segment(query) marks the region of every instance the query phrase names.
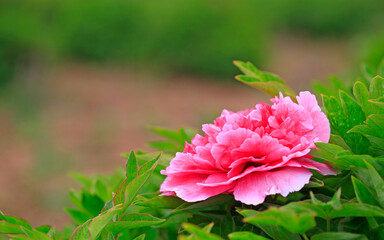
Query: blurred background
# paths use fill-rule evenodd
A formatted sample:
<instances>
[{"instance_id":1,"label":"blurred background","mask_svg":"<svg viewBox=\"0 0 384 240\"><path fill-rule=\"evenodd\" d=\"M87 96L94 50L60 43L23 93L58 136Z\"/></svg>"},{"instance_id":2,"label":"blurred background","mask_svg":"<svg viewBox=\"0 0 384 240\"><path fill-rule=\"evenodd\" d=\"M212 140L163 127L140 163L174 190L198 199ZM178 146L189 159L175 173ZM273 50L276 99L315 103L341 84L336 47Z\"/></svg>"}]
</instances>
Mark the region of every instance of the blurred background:
<instances>
[{"instance_id":1,"label":"blurred background","mask_svg":"<svg viewBox=\"0 0 384 240\"><path fill-rule=\"evenodd\" d=\"M251 61L259 68L279 74L295 90L311 89L312 81L326 81L331 74L347 79L354 79L363 61L376 67L384 56L384 0L272 0L268 1L256 0L146 0L1 0L0 7L0 209L6 214L24 217L35 225L52 224L59 227L69 220L62 208L70 206L68 187L79 187L68 176L69 172L77 171L88 174L113 172L116 167L123 167L126 161L118 155L133 149L147 149L146 142L158 138L145 128L150 125L178 128L185 125L199 130L202 123L212 121L224 108L234 111L252 107L259 101L269 101L267 96L232 79L239 72L232 64L233 60Z\"/></svg>"}]
</instances>

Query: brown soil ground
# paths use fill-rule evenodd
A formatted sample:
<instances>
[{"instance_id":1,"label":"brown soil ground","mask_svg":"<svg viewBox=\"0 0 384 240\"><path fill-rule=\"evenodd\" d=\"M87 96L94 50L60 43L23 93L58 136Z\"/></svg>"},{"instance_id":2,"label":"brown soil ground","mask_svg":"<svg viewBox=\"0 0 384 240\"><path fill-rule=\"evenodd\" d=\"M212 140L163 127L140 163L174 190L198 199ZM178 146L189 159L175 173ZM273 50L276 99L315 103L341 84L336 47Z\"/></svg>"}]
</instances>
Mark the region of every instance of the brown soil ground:
<instances>
[{"instance_id":1,"label":"brown soil ground","mask_svg":"<svg viewBox=\"0 0 384 240\"><path fill-rule=\"evenodd\" d=\"M12 109L0 109L0 156L1 160L0 175L0 209L7 214L24 217L34 225L51 224L59 227L69 220L62 208L69 205L67 189L72 186L77 186L66 174L71 171L79 171L87 174L98 173L110 173L118 166L124 166L124 160L118 155L133 149L147 148L145 143L158 137L146 130L146 124L174 128L187 125L198 130L203 122L212 121L224 108L235 111L252 107L259 101L268 101L268 97L256 90L232 81L215 80L181 76L166 76L158 77L122 67L99 67L82 64L68 64L54 70L31 86L27 91L35 91L39 97L40 103L38 110L38 131L31 135L20 133L20 129L36 126L25 120L19 120ZM347 66L348 52L340 42L316 42L292 38L286 38L277 43L279 47L269 70L282 75L295 90L308 89L310 85L307 80L323 79L331 73L336 73ZM52 154L42 160L37 156L38 149L45 148L54 149Z\"/></svg>"}]
</instances>

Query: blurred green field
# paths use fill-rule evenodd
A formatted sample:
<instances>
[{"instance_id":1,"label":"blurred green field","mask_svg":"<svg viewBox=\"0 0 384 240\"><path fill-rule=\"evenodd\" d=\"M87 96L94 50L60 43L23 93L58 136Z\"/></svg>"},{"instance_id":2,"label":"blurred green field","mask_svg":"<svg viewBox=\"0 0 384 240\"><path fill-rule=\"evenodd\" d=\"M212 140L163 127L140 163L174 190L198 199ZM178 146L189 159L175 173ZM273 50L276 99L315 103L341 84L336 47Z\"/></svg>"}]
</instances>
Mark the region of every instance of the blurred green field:
<instances>
[{"instance_id":1,"label":"blurred green field","mask_svg":"<svg viewBox=\"0 0 384 240\"><path fill-rule=\"evenodd\" d=\"M347 44L355 41L372 42L372 47L366 46L362 51L357 43L356 59L376 63L383 55L383 38L377 34L383 28L384 16L384 2L379 0L362 1L358 0L317 0L313 1L295 0L274 0L270 1L252 0L229 1L197 0L180 2L175 0L148 1L128 0L66 0L62 1L46 0L3 0L0 5L0 82L9 82L17 71L32 62L40 62L44 65L74 60L103 63L126 63L138 67L150 67L164 71L180 72L198 75L223 76L233 75L236 71L231 62L235 59L249 60L261 67L266 66L271 57L271 43L281 34L303 34L310 38L330 38L345 39ZM365 40L365 35L372 40Z\"/></svg>"}]
</instances>

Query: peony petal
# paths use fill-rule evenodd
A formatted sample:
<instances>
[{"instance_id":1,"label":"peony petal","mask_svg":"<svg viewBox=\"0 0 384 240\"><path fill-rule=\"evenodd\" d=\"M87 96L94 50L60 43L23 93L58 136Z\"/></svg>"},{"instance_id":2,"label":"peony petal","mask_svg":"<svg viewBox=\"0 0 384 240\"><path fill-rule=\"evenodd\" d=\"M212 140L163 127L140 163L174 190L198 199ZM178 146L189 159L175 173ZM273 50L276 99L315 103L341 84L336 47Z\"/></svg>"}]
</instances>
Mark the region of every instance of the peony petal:
<instances>
[{"instance_id":1,"label":"peony petal","mask_svg":"<svg viewBox=\"0 0 384 240\"><path fill-rule=\"evenodd\" d=\"M304 185L308 183L312 174L310 171L304 168L289 167L285 167L278 170L267 172L256 172L238 180L233 192L235 199L249 205L257 205L262 203L267 195L282 194L280 195L287 196L291 192L298 191L304 187Z\"/></svg>"},{"instance_id":2,"label":"peony petal","mask_svg":"<svg viewBox=\"0 0 384 240\"><path fill-rule=\"evenodd\" d=\"M160 191L167 193L171 192L175 192L177 196L186 201L191 202L201 201L213 196L223 193L225 193L229 190L232 189L235 183L230 184L222 186L208 187L202 186L197 183L204 183L208 176L200 174L179 174L177 175L168 176L160 187Z\"/></svg>"},{"instance_id":3,"label":"peony petal","mask_svg":"<svg viewBox=\"0 0 384 240\"><path fill-rule=\"evenodd\" d=\"M288 166L295 166L295 167L299 166L307 168L316 170L317 171L323 175L335 175L339 172L337 170L323 163L321 163L311 160L307 158L303 158L299 159L290 161L285 165Z\"/></svg>"}]
</instances>

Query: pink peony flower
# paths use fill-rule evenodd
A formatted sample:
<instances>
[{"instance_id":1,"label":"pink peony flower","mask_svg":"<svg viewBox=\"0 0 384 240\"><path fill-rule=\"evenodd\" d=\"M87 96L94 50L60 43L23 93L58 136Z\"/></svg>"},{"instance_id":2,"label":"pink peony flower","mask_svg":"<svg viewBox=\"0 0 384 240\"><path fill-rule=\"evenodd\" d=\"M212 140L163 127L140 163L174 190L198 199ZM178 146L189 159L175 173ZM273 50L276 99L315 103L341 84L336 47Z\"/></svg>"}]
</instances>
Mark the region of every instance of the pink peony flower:
<instances>
[{"instance_id":1,"label":"pink peony flower","mask_svg":"<svg viewBox=\"0 0 384 240\"><path fill-rule=\"evenodd\" d=\"M246 204L257 205L263 202L267 195L281 194L286 197L290 192L299 191L308 182L313 174L307 169L313 169L324 175L335 174L335 170L325 164L311 160L308 154L312 148L316 148L314 142L328 142L330 135L330 128L329 121L321 110L314 95L309 92L301 92L297 98L298 104L294 103L290 98L281 96L271 99L273 105L259 103L252 109L241 111L236 113L225 110L212 124L204 124L202 128L206 136L197 135L192 139L191 144L186 143L184 151L177 154L168 167L160 173L167 176L160 189L164 195L176 195L188 202L200 201L219 194L233 194L235 199Z\"/></svg>"}]
</instances>

